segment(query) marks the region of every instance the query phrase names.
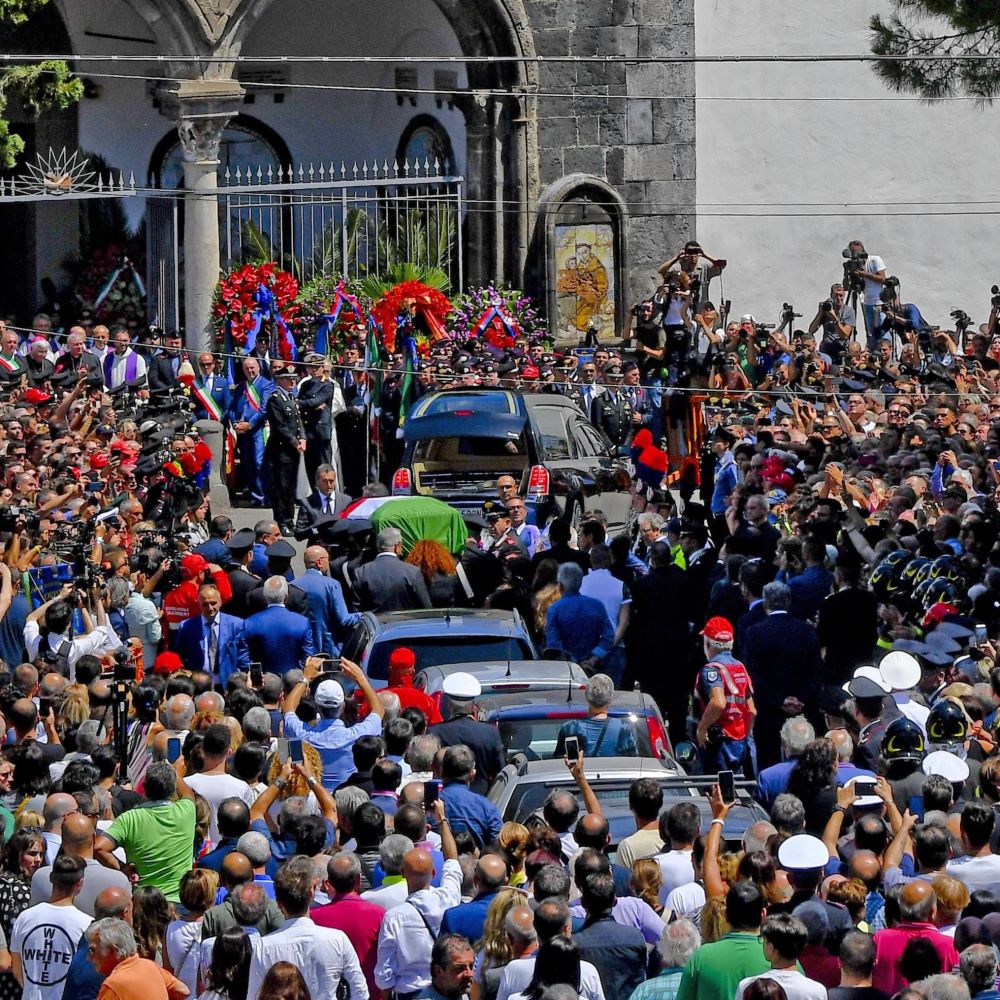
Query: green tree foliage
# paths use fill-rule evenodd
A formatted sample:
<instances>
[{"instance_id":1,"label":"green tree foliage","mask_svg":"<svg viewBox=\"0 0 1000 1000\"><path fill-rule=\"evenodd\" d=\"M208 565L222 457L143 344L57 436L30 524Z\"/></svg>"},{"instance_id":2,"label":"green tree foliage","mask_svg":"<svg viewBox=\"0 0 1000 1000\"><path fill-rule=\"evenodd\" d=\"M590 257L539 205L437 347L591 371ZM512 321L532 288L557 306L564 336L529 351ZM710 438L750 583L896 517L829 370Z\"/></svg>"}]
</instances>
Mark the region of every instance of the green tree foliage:
<instances>
[{"instance_id":1,"label":"green tree foliage","mask_svg":"<svg viewBox=\"0 0 1000 1000\"><path fill-rule=\"evenodd\" d=\"M892 0L894 11L889 17L873 16L870 21L871 49L874 54L914 57L906 60L889 60L876 62L876 73L893 89L917 94L930 100L959 94L974 97L986 105L1000 94L1000 4L995 0ZM931 57L970 55L981 57L973 59Z\"/></svg>"},{"instance_id":2,"label":"green tree foliage","mask_svg":"<svg viewBox=\"0 0 1000 1000\"><path fill-rule=\"evenodd\" d=\"M74 77L69 66L63 61L49 60L36 63L7 66L0 70L0 166L7 169L13 167L25 147L22 137L11 130L5 113L10 97L18 97L32 115L38 116L50 109L65 109L82 99L84 89L82 81ZM0 27L21 25L46 4L49 0L0 0Z\"/></svg>"}]
</instances>

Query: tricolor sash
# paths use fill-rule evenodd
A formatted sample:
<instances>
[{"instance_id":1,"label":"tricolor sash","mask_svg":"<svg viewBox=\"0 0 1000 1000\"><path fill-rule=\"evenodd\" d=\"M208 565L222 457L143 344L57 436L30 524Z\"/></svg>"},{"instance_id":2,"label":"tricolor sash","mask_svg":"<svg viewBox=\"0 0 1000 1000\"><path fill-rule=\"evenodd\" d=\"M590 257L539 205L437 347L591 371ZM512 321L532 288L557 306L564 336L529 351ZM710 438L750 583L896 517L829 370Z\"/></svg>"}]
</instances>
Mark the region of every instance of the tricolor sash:
<instances>
[{"instance_id":1,"label":"tricolor sash","mask_svg":"<svg viewBox=\"0 0 1000 1000\"><path fill-rule=\"evenodd\" d=\"M9 372L18 371L22 369L22 365L20 361L16 356L6 357L4 354L0 353L0 367Z\"/></svg>"},{"instance_id":2,"label":"tricolor sash","mask_svg":"<svg viewBox=\"0 0 1000 1000\"><path fill-rule=\"evenodd\" d=\"M204 387L194 384L192 387L193 394L198 402L206 411L211 419L222 422L222 413L221 408L218 403L210 393L206 392Z\"/></svg>"}]
</instances>

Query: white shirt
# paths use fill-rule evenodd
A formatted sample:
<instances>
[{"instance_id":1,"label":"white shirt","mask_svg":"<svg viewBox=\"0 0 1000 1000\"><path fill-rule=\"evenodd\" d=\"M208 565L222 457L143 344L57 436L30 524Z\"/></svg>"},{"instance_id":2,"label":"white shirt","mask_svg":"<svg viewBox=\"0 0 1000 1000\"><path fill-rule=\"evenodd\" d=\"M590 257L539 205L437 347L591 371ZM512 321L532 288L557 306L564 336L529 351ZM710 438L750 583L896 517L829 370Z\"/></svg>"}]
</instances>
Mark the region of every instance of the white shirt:
<instances>
[{"instance_id":1,"label":"white shirt","mask_svg":"<svg viewBox=\"0 0 1000 1000\"><path fill-rule=\"evenodd\" d=\"M71 680L75 680L75 664L82 655L96 655L119 648L123 644L111 626L96 626L91 633L74 636L71 641L68 634L55 635L50 633L48 637L48 648L56 652L64 641L70 641L71 645L67 658ZM39 620L26 621L23 631L23 636L28 657L28 661L33 662L38 658L41 641Z\"/></svg>"},{"instance_id":2,"label":"white shirt","mask_svg":"<svg viewBox=\"0 0 1000 1000\"><path fill-rule=\"evenodd\" d=\"M892 697L901 714L918 725L926 737L926 723L930 712L928 708L911 700L908 692L893 691Z\"/></svg>"},{"instance_id":3,"label":"white shirt","mask_svg":"<svg viewBox=\"0 0 1000 1000\"><path fill-rule=\"evenodd\" d=\"M162 636L162 628L158 610L154 602L143 596L140 591L133 591L130 595L128 602L122 613L129 630L129 635L142 641L143 661L146 671L150 671L157 655L157 648Z\"/></svg>"},{"instance_id":4,"label":"white shirt","mask_svg":"<svg viewBox=\"0 0 1000 1000\"><path fill-rule=\"evenodd\" d=\"M691 850L672 850L654 858L659 864L661 872L662 883L659 895L660 902L664 903L671 892L676 888L694 881L694 874Z\"/></svg>"},{"instance_id":5,"label":"white shirt","mask_svg":"<svg viewBox=\"0 0 1000 1000\"><path fill-rule=\"evenodd\" d=\"M406 899L409 891L405 879L399 882L381 886L361 893L361 899L376 904L384 908L387 912L402 904Z\"/></svg>"},{"instance_id":6,"label":"white shirt","mask_svg":"<svg viewBox=\"0 0 1000 1000\"><path fill-rule=\"evenodd\" d=\"M93 919L74 906L59 906L45 902L29 907L18 916L13 925L9 951L20 956L24 977L23 1000L61 1000L71 962L81 938Z\"/></svg>"},{"instance_id":7,"label":"white shirt","mask_svg":"<svg viewBox=\"0 0 1000 1000\"><path fill-rule=\"evenodd\" d=\"M991 854L983 857L974 857L964 856L952 859L946 865L946 874L964 882L970 893L977 890L987 890L1000 894L1000 856Z\"/></svg>"},{"instance_id":8,"label":"white shirt","mask_svg":"<svg viewBox=\"0 0 1000 1000\"><path fill-rule=\"evenodd\" d=\"M239 798L249 806L253 804L255 797L248 784L242 780L226 774L207 774L199 773L184 777L190 788L205 798L211 808L211 821L209 831L209 839L214 843L218 843L220 836L217 823L217 814L219 806L225 799L232 797Z\"/></svg>"},{"instance_id":9,"label":"white shirt","mask_svg":"<svg viewBox=\"0 0 1000 1000\"><path fill-rule=\"evenodd\" d=\"M200 919L195 921L175 920L168 924L165 933L165 950L175 976L187 985L193 997L198 994L198 976L201 945L202 923Z\"/></svg>"},{"instance_id":10,"label":"white shirt","mask_svg":"<svg viewBox=\"0 0 1000 1000\"><path fill-rule=\"evenodd\" d=\"M735 1000L743 1000L744 991L754 980L767 978L774 981L784 989L787 1000L827 1000L827 988L820 983L808 978L794 968L781 970L773 969L759 975L744 978L740 982L736 991Z\"/></svg>"},{"instance_id":11,"label":"white shirt","mask_svg":"<svg viewBox=\"0 0 1000 1000\"><path fill-rule=\"evenodd\" d=\"M706 894L703 886L695 882L691 882L676 888L666 898L665 908L675 913L681 917L687 917L700 927L701 911L706 902Z\"/></svg>"},{"instance_id":12,"label":"white shirt","mask_svg":"<svg viewBox=\"0 0 1000 1000\"><path fill-rule=\"evenodd\" d=\"M248 1000L257 1000L263 980L268 970L279 961L289 962L299 968L313 998L333 997L342 978L348 983L350 1000L368 1000L369 990L355 951L348 938L342 931L318 926L310 917L288 918L281 928L265 936L254 939L247 996Z\"/></svg>"},{"instance_id":13,"label":"white shirt","mask_svg":"<svg viewBox=\"0 0 1000 1000\"><path fill-rule=\"evenodd\" d=\"M880 294L884 286L877 281L865 277L864 282L864 305L873 305L880 301ZM866 274L873 274L885 270L885 264L881 258L870 254L863 269Z\"/></svg>"},{"instance_id":14,"label":"white shirt","mask_svg":"<svg viewBox=\"0 0 1000 1000\"><path fill-rule=\"evenodd\" d=\"M500 980L496 1000L511 1000L513 996L523 997L523 993L529 985L534 972L536 956L532 955L524 958L513 960L506 965ZM599 975L595 966L588 962L580 961L580 987L579 996L585 1000L606 1000Z\"/></svg>"}]
</instances>

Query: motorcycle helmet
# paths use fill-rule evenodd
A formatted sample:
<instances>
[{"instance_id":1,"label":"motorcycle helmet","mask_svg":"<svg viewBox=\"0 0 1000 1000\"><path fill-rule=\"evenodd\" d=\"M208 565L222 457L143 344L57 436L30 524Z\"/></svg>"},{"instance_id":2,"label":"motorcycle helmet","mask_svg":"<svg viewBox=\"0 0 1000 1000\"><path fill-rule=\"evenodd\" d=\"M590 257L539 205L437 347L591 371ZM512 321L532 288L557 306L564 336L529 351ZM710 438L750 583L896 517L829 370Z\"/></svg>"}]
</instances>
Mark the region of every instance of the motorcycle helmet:
<instances>
[{"instance_id":1,"label":"motorcycle helmet","mask_svg":"<svg viewBox=\"0 0 1000 1000\"><path fill-rule=\"evenodd\" d=\"M904 549L897 549L887 554L882 560L882 562L894 567L900 567L904 566L913 560L913 554Z\"/></svg>"},{"instance_id":2,"label":"motorcycle helmet","mask_svg":"<svg viewBox=\"0 0 1000 1000\"><path fill-rule=\"evenodd\" d=\"M869 582L872 590L882 603L891 603L906 597L907 593L901 582L901 567L883 561L878 564L872 572Z\"/></svg>"},{"instance_id":3,"label":"motorcycle helmet","mask_svg":"<svg viewBox=\"0 0 1000 1000\"><path fill-rule=\"evenodd\" d=\"M918 556L906 563L901 570L901 581L911 593L918 581L918 575L923 570L925 576L931 561L925 557Z\"/></svg>"},{"instance_id":4,"label":"motorcycle helmet","mask_svg":"<svg viewBox=\"0 0 1000 1000\"><path fill-rule=\"evenodd\" d=\"M929 579L943 579L958 583L962 578L962 572L961 567L956 557L946 554L937 557L931 562L928 573Z\"/></svg>"},{"instance_id":5,"label":"motorcycle helmet","mask_svg":"<svg viewBox=\"0 0 1000 1000\"><path fill-rule=\"evenodd\" d=\"M939 578L927 580L927 585L922 594L921 606L925 612L935 604L942 603L959 607L962 601L962 594L957 585L953 582L940 576Z\"/></svg>"},{"instance_id":6,"label":"motorcycle helmet","mask_svg":"<svg viewBox=\"0 0 1000 1000\"><path fill-rule=\"evenodd\" d=\"M926 751L923 732L915 722L906 717L899 717L888 726L883 737L881 748L882 757L886 762L901 761L921 761L925 755Z\"/></svg>"}]
</instances>

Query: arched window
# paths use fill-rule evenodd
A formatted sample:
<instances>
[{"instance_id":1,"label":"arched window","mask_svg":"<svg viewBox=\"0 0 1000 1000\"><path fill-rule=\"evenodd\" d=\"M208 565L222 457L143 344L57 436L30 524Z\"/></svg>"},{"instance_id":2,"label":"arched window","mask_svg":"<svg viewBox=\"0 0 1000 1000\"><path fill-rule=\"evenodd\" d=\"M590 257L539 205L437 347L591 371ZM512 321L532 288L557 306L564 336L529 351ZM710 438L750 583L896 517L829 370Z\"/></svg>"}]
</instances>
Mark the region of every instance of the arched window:
<instances>
[{"instance_id":1,"label":"arched window","mask_svg":"<svg viewBox=\"0 0 1000 1000\"><path fill-rule=\"evenodd\" d=\"M450 139L445 129L437 119L430 115L423 114L415 117L409 122L404 130L397 147L396 162L401 166L405 161L412 165L416 162L422 166L425 160L433 167L436 160L441 174L455 171L455 160Z\"/></svg>"},{"instance_id":2,"label":"arched window","mask_svg":"<svg viewBox=\"0 0 1000 1000\"><path fill-rule=\"evenodd\" d=\"M238 115L224 130L220 143L220 162L219 173L224 176L227 168L234 177L238 167L244 176L249 169L255 177L258 167L266 177L269 166L274 173L291 165L291 158L287 147L278 134L261 122L244 115ZM158 144L151 158L149 173L149 186L164 189L178 189L183 187L184 181L182 149L175 130L171 131Z\"/></svg>"}]
</instances>

